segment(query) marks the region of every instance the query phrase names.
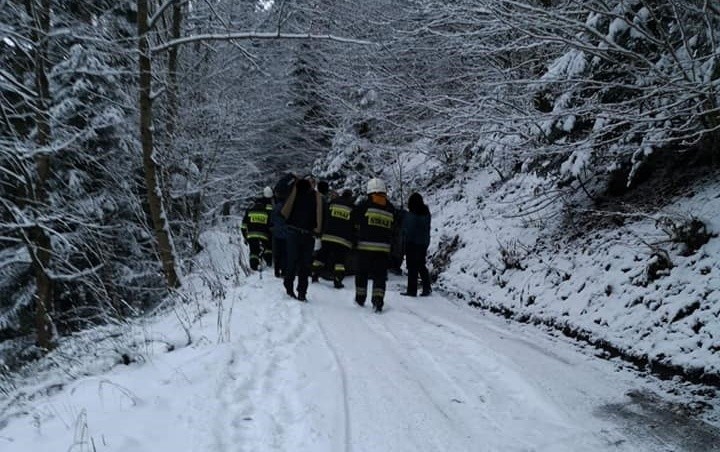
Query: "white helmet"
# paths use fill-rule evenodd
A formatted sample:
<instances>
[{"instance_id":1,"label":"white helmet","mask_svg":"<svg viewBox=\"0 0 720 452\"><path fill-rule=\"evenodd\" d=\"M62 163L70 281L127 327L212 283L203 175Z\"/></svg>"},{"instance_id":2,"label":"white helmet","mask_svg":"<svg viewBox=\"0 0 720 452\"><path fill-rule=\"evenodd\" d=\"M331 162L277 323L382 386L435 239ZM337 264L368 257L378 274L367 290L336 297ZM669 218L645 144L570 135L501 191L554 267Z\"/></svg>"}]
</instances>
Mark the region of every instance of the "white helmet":
<instances>
[{"instance_id":1,"label":"white helmet","mask_svg":"<svg viewBox=\"0 0 720 452\"><path fill-rule=\"evenodd\" d=\"M267 198L272 198L273 196L273 190L268 186L266 186L263 191L264 197Z\"/></svg>"},{"instance_id":2,"label":"white helmet","mask_svg":"<svg viewBox=\"0 0 720 452\"><path fill-rule=\"evenodd\" d=\"M386 193L386 186L383 180L377 178L373 178L368 181L367 186L367 194L378 193Z\"/></svg>"}]
</instances>

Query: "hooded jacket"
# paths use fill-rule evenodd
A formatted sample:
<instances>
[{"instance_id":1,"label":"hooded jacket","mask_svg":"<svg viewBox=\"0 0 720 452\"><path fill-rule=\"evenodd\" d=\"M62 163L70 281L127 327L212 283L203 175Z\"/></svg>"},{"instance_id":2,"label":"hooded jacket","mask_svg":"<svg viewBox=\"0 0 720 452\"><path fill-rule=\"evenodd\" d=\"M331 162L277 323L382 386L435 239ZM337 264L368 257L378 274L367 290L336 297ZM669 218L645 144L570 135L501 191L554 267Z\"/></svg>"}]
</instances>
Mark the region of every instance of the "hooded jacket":
<instances>
[{"instance_id":1,"label":"hooded jacket","mask_svg":"<svg viewBox=\"0 0 720 452\"><path fill-rule=\"evenodd\" d=\"M418 210L405 212L402 224L404 241L406 245L412 245L421 247L427 249L430 243L431 215L427 206L423 204Z\"/></svg>"}]
</instances>

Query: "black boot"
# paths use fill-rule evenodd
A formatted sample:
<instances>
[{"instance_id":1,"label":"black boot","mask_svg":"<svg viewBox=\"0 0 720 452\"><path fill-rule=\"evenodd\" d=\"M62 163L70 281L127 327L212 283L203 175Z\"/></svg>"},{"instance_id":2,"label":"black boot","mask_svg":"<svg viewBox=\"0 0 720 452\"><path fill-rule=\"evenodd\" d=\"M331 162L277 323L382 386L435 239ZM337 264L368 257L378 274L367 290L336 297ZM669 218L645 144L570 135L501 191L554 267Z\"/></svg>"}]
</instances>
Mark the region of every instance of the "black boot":
<instances>
[{"instance_id":1,"label":"black boot","mask_svg":"<svg viewBox=\"0 0 720 452\"><path fill-rule=\"evenodd\" d=\"M357 295L355 297L355 303L360 306L363 307L365 303L365 298L361 296Z\"/></svg>"},{"instance_id":2,"label":"black boot","mask_svg":"<svg viewBox=\"0 0 720 452\"><path fill-rule=\"evenodd\" d=\"M284 286L286 290L287 295L288 295L293 298L296 298L295 291L294 293L293 286L293 281L291 280L285 279L283 283Z\"/></svg>"},{"instance_id":3,"label":"black boot","mask_svg":"<svg viewBox=\"0 0 720 452\"><path fill-rule=\"evenodd\" d=\"M417 295L418 294L406 291L407 292L402 292L399 294L403 296L416 297Z\"/></svg>"},{"instance_id":4,"label":"black boot","mask_svg":"<svg viewBox=\"0 0 720 452\"><path fill-rule=\"evenodd\" d=\"M374 308L374 312L378 313L382 312L384 303L383 299L382 299L378 297L373 297L372 300L371 299Z\"/></svg>"}]
</instances>

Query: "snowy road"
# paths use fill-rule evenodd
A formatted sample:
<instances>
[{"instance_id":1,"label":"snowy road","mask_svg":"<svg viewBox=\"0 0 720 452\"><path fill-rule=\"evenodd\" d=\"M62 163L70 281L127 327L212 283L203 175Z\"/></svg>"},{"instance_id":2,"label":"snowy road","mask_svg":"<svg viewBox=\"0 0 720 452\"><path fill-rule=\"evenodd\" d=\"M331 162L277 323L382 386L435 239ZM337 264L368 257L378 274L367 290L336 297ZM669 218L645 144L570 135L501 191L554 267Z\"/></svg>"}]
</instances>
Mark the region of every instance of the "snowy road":
<instances>
[{"instance_id":1,"label":"snowy road","mask_svg":"<svg viewBox=\"0 0 720 452\"><path fill-rule=\"evenodd\" d=\"M280 311L270 315L275 319L269 330L284 331L283 336L265 349L270 366L283 372L260 373L266 389L256 392L256 418L247 421L246 435L235 436L232 443L250 445L242 450L373 451L499 451L712 450L711 435L696 442L677 440L677 444L652 432L654 425L640 426L636 419L624 422L609 408L628 405L628 393L641 391L632 375L616 372L611 364L583 354L561 340L550 338L533 329L510 324L439 297L409 299L390 292L384 314L374 315L369 308L359 308L352 303L352 288L338 291L323 283L312 286L307 306L281 297L268 302L280 304Z\"/></svg>"},{"instance_id":2,"label":"snowy road","mask_svg":"<svg viewBox=\"0 0 720 452\"><path fill-rule=\"evenodd\" d=\"M720 437L715 430L690 423L682 425L659 409L653 414L637 400L646 390L641 379L606 362L579 352L570 342L548 336L531 327L509 323L438 296L409 300L390 290L383 315L353 305L352 280L344 290L337 291L324 282L311 286L307 305L285 297L278 280L252 276L247 283L230 291L223 307L195 325L193 345L155 356L145 364L119 366L105 376L81 379L29 409L27 414L0 425L0 449L4 451L171 451L226 452L245 451L370 452L387 451L704 451L719 450ZM178 325L167 318L145 334L170 337L178 334Z\"/></svg>"}]
</instances>

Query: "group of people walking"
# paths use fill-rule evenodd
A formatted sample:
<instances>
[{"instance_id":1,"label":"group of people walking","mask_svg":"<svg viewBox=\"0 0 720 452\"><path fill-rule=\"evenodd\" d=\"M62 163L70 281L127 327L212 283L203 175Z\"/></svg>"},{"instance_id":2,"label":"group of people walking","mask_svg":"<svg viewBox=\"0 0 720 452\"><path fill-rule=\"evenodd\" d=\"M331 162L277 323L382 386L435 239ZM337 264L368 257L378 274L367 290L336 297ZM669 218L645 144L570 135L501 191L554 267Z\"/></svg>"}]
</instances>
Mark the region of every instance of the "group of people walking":
<instances>
[{"instance_id":1,"label":"group of people walking","mask_svg":"<svg viewBox=\"0 0 720 452\"><path fill-rule=\"evenodd\" d=\"M321 271L331 271L334 288L342 288L348 254L354 250L355 302L364 307L368 296L376 313L383 311L388 269L394 239L400 231L405 252L408 278L407 290L401 295L418 296L418 276L422 285L421 297L431 294L430 279L425 262L430 239L431 215L420 194L413 192L408 201L408 210L396 209L388 198L385 182L378 178L369 179L366 186L366 197L356 203L352 191L346 190L339 194L329 192L328 184L322 181L317 183L312 177L300 178L288 174L272 189L266 186L261 197L254 201L243 217L242 231L250 250L250 267L256 271L263 261L266 266L273 266L275 276L282 278L287 295L306 302L309 280L318 281ZM373 280L372 291L368 292L369 280ZM321 244L318 250L315 244L317 238Z\"/></svg>"}]
</instances>

